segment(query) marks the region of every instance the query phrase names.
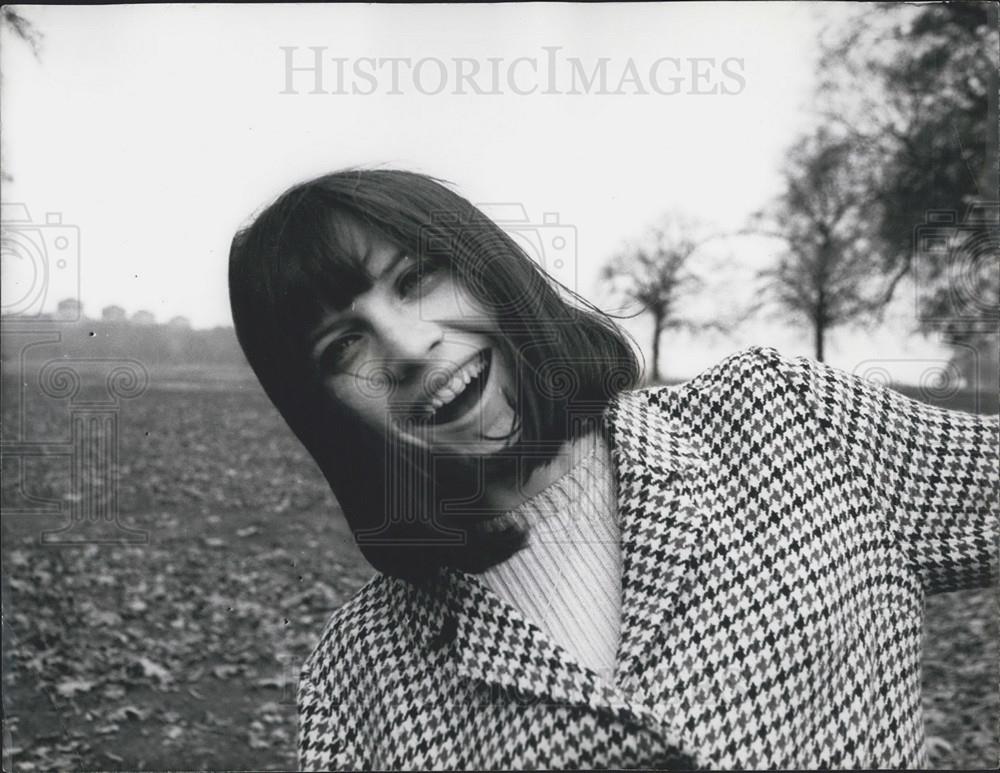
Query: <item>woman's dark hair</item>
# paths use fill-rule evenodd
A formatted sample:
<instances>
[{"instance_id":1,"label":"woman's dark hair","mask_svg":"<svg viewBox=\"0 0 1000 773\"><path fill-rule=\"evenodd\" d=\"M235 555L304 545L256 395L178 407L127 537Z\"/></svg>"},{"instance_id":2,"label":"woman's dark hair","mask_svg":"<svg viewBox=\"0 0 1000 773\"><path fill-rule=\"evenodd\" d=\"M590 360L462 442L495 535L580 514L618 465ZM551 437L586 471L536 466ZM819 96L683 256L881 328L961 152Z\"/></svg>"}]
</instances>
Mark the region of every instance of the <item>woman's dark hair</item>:
<instances>
[{"instance_id":1,"label":"woman's dark hair","mask_svg":"<svg viewBox=\"0 0 1000 773\"><path fill-rule=\"evenodd\" d=\"M456 524L455 508L464 500L470 515L484 475L499 474L522 458L524 474L552 460L560 444L592 427L612 396L637 384L640 368L626 337L607 316L550 278L513 239L472 204L430 176L405 171L355 169L328 174L290 188L233 237L229 267L230 300L237 336L246 356L267 394L324 473L367 559L382 572L415 579L444 562L476 571L506 557L519 546L523 534L496 535L491 545L469 545L462 529L442 527L442 509L453 512L447 523ZM385 239L419 260L432 260L449 268L453 277L495 318L497 343L512 364L516 394L509 395L521 428L518 441L494 458L434 458L398 437L388 438L373 431L325 391L310 352L310 334L326 310L344 308L372 282L360 258L349 248L346 230L353 223Z\"/></svg>"}]
</instances>

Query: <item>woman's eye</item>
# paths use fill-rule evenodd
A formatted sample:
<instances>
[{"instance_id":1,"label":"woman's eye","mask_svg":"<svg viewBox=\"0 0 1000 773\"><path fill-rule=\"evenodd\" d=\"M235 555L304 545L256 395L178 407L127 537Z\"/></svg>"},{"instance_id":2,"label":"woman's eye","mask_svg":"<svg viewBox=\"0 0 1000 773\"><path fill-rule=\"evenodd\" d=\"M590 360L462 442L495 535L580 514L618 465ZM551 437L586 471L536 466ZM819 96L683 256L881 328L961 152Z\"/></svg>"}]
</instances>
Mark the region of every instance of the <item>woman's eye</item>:
<instances>
[{"instance_id":1,"label":"woman's eye","mask_svg":"<svg viewBox=\"0 0 1000 773\"><path fill-rule=\"evenodd\" d=\"M334 369L342 364L349 356L352 350L360 340L360 336L355 334L343 336L330 343L324 350L321 358L324 369Z\"/></svg>"},{"instance_id":2,"label":"woman's eye","mask_svg":"<svg viewBox=\"0 0 1000 773\"><path fill-rule=\"evenodd\" d=\"M424 261L406 270L400 277L398 284L398 290L402 296L408 295L426 285L439 274L442 268L440 264L429 261Z\"/></svg>"}]
</instances>

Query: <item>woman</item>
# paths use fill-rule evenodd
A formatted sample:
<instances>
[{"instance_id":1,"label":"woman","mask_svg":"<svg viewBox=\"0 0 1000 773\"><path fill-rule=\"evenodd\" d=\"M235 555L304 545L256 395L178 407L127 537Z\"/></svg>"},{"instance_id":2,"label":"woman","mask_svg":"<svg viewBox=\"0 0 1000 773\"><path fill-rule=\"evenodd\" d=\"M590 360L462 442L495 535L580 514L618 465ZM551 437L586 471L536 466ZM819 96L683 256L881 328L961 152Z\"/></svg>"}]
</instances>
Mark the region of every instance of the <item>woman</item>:
<instances>
[{"instance_id":1,"label":"woman","mask_svg":"<svg viewBox=\"0 0 1000 773\"><path fill-rule=\"evenodd\" d=\"M923 597L927 594L988 583L997 538L997 421L931 408L814 362L756 348L735 355L682 386L634 391L639 369L624 337L606 317L551 282L508 236L464 199L426 176L390 170L352 171L323 176L287 191L234 238L230 262L231 299L238 337L265 390L324 472L376 577L333 615L302 673L299 699L301 764L308 768L824 767L917 766L925 762L919 671Z\"/></svg>"}]
</instances>

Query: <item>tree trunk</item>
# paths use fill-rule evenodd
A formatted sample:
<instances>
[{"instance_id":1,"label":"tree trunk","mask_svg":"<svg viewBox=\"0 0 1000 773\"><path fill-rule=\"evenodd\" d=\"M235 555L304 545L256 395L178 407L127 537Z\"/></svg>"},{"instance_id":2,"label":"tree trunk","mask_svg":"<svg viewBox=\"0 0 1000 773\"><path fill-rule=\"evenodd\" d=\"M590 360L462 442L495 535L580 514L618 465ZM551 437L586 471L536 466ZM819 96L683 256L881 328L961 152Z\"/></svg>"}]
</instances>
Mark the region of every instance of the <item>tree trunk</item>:
<instances>
[{"instance_id":1,"label":"tree trunk","mask_svg":"<svg viewBox=\"0 0 1000 773\"><path fill-rule=\"evenodd\" d=\"M981 201L995 201L995 197L989 192L996 192L1000 186L1000 176L998 176L998 155L996 142L986 142L985 147L985 155L982 174L983 184L980 189L983 193ZM989 126L995 127L998 116L998 84L1000 80L996 68L990 68L990 76L988 85L986 89L987 96L987 118ZM990 27L995 30L1000 19L1000 11L996 4L988 4L985 8Z\"/></svg>"},{"instance_id":2,"label":"tree trunk","mask_svg":"<svg viewBox=\"0 0 1000 773\"><path fill-rule=\"evenodd\" d=\"M659 379L659 346L662 329L662 315L654 314L653 322L652 353L652 363L648 381L655 384Z\"/></svg>"},{"instance_id":3,"label":"tree trunk","mask_svg":"<svg viewBox=\"0 0 1000 773\"><path fill-rule=\"evenodd\" d=\"M814 340L815 358L817 362L824 362L824 336L827 324L827 317L825 309L825 284L821 281L818 288L818 294L816 312L814 319Z\"/></svg>"},{"instance_id":4,"label":"tree trunk","mask_svg":"<svg viewBox=\"0 0 1000 773\"><path fill-rule=\"evenodd\" d=\"M820 321L816 321L814 325L814 339L815 359L819 362L824 362L824 336L825 332L823 323Z\"/></svg>"}]
</instances>

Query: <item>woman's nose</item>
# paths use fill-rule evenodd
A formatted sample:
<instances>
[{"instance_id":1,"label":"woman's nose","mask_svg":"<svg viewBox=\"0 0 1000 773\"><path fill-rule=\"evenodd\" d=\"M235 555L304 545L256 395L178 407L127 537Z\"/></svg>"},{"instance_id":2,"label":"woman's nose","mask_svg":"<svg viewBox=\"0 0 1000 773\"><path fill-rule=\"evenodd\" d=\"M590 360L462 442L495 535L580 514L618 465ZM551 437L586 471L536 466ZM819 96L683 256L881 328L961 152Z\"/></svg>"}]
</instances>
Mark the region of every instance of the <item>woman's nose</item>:
<instances>
[{"instance_id":1,"label":"woman's nose","mask_svg":"<svg viewBox=\"0 0 1000 773\"><path fill-rule=\"evenodd\" d=\"M433 320L424 318L417 307L403 310L395 309L383 314L380 323L379 337L383 340L386 357L404 362L412 362L427 358L444 337L441 325Z\"/></svg>"}]
</instances>

